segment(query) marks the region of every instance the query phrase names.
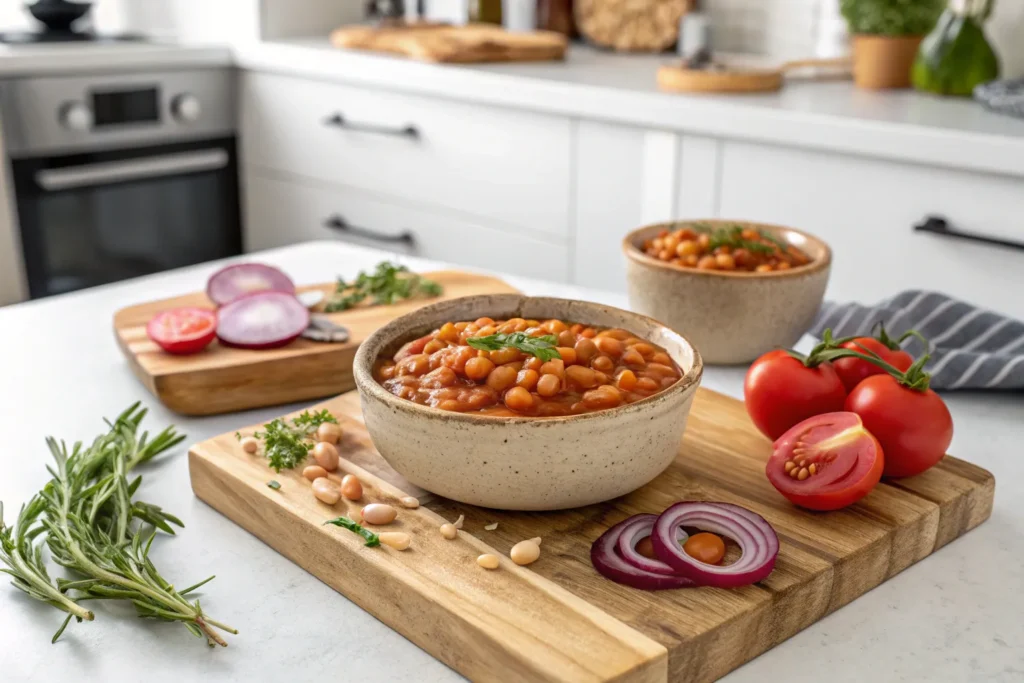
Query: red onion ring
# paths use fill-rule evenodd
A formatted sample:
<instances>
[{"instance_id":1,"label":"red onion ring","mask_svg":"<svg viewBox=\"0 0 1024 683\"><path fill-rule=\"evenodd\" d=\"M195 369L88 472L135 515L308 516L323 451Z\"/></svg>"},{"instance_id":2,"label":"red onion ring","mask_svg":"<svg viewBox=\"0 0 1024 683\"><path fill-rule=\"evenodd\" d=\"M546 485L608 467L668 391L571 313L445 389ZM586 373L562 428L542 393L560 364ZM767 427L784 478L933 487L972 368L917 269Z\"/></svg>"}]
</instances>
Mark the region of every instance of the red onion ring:
<instances>
[{"instance_id":1,"label":"red onion ring","mask_svg":"<svg viewBox=\"0 0 1024 683\"><path fill-rule=\"evenodd\" d=\"M651 514L640 514L632 517L624 522L619 538L615 546L620 556L629 564L643 570L658 574L677 576L678 572L666 563L641 555L636 549L638 542L647 537L652 535L654 525L658 516ZM678 542L683 543L689 538L688 534L680 528L678 532Z\"/></svg>"},{"instance_id":2,"label":"red onion ring","mask_svg":"<svg viewBox=\"0 0 1024 683\"><path fill-rule=\"evenodd\" d=\"M671 506L660 515L655 523L651 539L655 553L660 560L698 585L726 588L744 586L763 580L772 572L779 549L779 541L774 529L762 517L741 507L727 503L681 502ZM703 563L689 556L676 541L678 531L681 526L697 527L731 539L739 545L742 553L740 558L730 565L720 566Z\"/></svg>"},{"instance_id":3,"label":"red onion ring","mask_svg":"<svg viewBox=\"0 0 1024 683\"><path fill-rule=\"evenodd\" d=\"M591 561L597 571L607 578L619 583L646 590L655 590L679 588L694 585L692 581L677 574L655 573L630 564L618 554L616 548L624 531L648 524L653 525L656 519L656 515L638 515L629 518L610 528L595 541L591 549Z\"/></svg>"}]
</instances>

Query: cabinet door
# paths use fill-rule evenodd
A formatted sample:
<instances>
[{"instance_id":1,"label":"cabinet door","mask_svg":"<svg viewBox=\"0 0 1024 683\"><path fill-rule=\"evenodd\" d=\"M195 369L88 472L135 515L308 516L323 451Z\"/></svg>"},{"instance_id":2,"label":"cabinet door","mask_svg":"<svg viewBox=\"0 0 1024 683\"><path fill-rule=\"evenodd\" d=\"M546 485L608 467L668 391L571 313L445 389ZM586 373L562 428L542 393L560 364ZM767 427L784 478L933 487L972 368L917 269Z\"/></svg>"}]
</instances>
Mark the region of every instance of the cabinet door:
<instances>
[{"instance_id":1,"label":"cabinet door","mask_svg":"<svg viewBox=\"0 0 1024 683\"><path fill-rule=\"evenodd\" d=\"M396 256L410 255L494 271L563 282L568 280L568 247L522 236L514 232L495 229L484 224L389 200L369 197L365 192L349 188L275 176L249 168L245 174L245 244L248 251L277 247L304 241L334 239L383 250Z\"/></svg>"},{"instance_id":2,"label":"cabinet door","mask_svg":"<svg viewBox=\"0 0 1024 683\"><path fill-rule=\"evenodd\" d=\"M1024 250L988 245L913 230L928 215L941 215L956 229L1024 243L1024 179L932 168L765 145L726 142L723 149L720 212L722 216L785 224L816 234L829 243L835 255L828 295L831 299L872 303L906 289L936 290L1011 315L1024 317Z\"/></svg>"},{"instance_id":3,"label":"cabinet door","mask_svg":"<svg viewBox=\"0 0 1024 683\"><path fill-rule=\"evenodd\" d=\"M633 128L582 120L577 128L575 196L575 241L573 259L573 281L578 284L608 290L625 291L625 265L620 245L627 233L645 224L672 219L675 209L676 160L678 153L678 136L671 133Z\"/></svg>"}]
</instances>

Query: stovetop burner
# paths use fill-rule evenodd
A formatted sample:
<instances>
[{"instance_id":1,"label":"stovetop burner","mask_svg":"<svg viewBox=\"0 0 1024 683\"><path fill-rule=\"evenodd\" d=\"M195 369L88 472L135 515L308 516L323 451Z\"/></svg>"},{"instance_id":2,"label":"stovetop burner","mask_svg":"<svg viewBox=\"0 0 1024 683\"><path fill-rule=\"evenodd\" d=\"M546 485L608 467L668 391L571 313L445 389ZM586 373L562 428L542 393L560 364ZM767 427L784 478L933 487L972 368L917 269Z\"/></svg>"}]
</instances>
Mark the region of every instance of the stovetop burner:
<instances>
[{"instance_id":1,"label":"stovetop burner","mask_svg":"<svg viewBox=\"0 0 1024 683\"><path fill-rule=\"evenodd\" d=\"M14 45L46 44L67 42L109 44L129 42L139 42L145 40L143 36L135 34L98 34L90 32L42 30L37 32L12 32L0 33L0 43Z\"/></svg>"}]
</instances>

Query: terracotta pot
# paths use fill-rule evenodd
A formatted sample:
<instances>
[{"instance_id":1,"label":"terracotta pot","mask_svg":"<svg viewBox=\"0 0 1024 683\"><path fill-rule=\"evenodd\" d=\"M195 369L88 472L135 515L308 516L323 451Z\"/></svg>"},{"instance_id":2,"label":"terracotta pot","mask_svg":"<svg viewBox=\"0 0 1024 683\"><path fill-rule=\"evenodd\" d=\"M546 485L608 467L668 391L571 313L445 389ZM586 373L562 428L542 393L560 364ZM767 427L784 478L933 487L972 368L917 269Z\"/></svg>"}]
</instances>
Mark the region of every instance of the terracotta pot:
<instances>
[{"instance_id":1,"label":"terracotta pot","mask_svg":"<svg viewBox=\"0 0 1024 683\"><path fill-rule=\"evenodd\" d=\"M886 36L858 34L853 36L854 80L858 87L870 89L910 88L910 71L923 36Z\"/></svg>"}]
</instances>

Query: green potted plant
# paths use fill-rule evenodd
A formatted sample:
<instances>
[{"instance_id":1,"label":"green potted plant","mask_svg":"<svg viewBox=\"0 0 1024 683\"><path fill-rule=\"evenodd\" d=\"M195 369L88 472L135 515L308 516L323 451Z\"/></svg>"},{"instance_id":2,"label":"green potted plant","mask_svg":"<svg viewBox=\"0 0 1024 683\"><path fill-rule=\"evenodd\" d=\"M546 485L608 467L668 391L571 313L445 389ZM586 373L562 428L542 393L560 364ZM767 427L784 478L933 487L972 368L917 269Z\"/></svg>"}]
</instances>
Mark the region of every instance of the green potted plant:
<instances>
[{"instance_id":1,"label":"green potted plant","mask_svg":"<svg viewBox=\"0 0 1024 683\"><path fill-rule=\"evenodd\" d=\"M911 72L911 80L916 89L944 95L970 96L977 85L997 79L1000 72L999 59L985 35L983 25L993 9L994 0L950 0L949 5L940 18L934 29L922 42Z\"/></svg>"},{"instance_id":2,"label":"green potted plant","mask_svg":"<svg viewBox=\"0 0 1024 683\"><path fill-rule=\"evenodd\" d=\"M854 80L858 87L873 89L909 87L911 67L922 39L935 25L946 4L946 0L840 0L840 9L849 26L853 38Z\"/></svg>"}]
</instances>

